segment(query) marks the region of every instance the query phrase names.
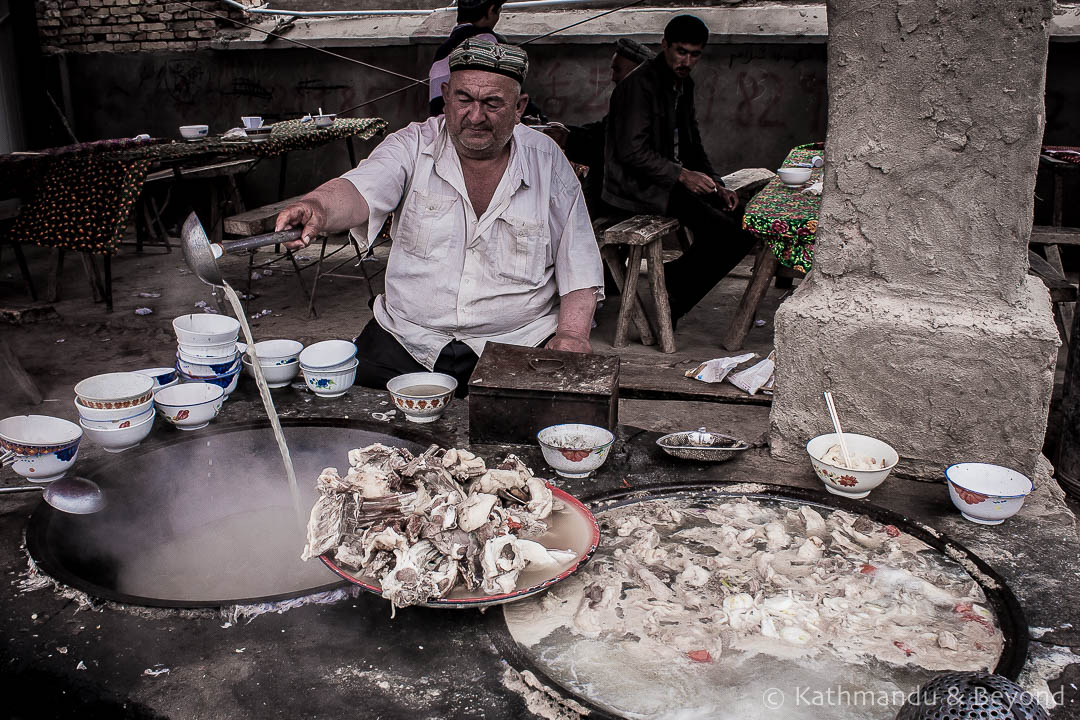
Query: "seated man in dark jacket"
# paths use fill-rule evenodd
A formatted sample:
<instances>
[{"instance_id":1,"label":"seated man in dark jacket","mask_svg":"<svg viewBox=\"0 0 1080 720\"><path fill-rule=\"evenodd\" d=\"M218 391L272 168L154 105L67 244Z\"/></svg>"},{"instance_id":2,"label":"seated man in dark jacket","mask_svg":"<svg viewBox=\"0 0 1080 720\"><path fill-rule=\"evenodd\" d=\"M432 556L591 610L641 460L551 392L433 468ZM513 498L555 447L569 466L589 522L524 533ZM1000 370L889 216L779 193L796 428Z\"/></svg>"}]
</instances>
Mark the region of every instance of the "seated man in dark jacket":
<instances>
[{"instance_id":1,"label":"seated man in dark jacket","mask_svg":"<svg viewBox=\"0 0 1080 720\"><path fill-rule=\"evenodd\" d=\"M694 243L680 258L664 265L673 321L690 311L749 251L755 240L741 229L737 217L732 214L738 203L737 195L724 187L719 175L713 170L701 141L694 102L694 84L689 74L700 58L708 37L708 29L700 19L690 15L680 15L671 20L665 29L661 54L640 66L615 87L610 101L605 148L605 172L602 200L624 214L659 214L676 218L693 233Z\"/></svg>"}]
</instances>

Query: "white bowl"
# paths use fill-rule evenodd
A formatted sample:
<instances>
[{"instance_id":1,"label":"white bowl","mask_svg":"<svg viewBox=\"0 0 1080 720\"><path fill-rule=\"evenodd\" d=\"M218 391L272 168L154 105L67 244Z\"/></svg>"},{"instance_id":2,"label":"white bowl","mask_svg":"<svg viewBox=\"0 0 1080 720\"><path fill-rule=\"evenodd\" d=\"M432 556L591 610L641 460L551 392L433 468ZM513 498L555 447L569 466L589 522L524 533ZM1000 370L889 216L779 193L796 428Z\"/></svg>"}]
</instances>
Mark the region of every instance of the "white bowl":
<instances>
[{"instance_id":1,"label":"white bowl","mask_svg":"<svg viewBox=\"0 0 1080 720\"><path fill-rule=\"evenodd\" d=\"M240 351L238 343L232 341L218 344L201 346L194 346L178 343L178 356L189 362L203 364L207 362L218 363L232 358Z\"/></svg>"},{"instance_id":2,"label":"white bowl","mask_svg":"<svg viewBox=\"0 0 1080 720\"><path fill-rule=\"evenodd\" d=\"M159 391L154 400L155 405L164 419L182 430L195 430L206 426L219 412L225 397L224 388L210 383L196 382L182 384Z\"/></svg>"},{"instance_id":3,"label":"white bowl","mask_svg":"<svg viewBox=\"0 0 1080 720\"><path fill-rule=\"evenodd\" d=\"M387 388L396 407L403 412L408 421L419 423L428 423L437 420L443 413L452 400L458 383L455 378L447 374L431 372L418 372L400 375L388 381Z\"/></svg>"},{"instance_id":4,"label":"white bowl","mask_svg":"<svg viewBox=\"0 0 1080 720\"><path fill-rule=\"evenodd\" d=\"M260 365L264 367L271 365L282 365L298 361L299 355L304 349L304 345L298 341L285 339L274 339L256 342L254 346L255 352L260 361Z\"/></svg>"},{"instance_id":5,"label":"white bowl","mask_svg":"<svg viewBox=\"0 0 1080 720\"><path fill-rule=\"evenodd\" d=\"M328 340L318 342L304 348L299 354L298 358L302 368L318 371L329 371L348 367L356 356L357 348L352 342L343 340Z\"/></svg>"},{"instance_id":6,"label":"white bowl","mask_svg":"<svg viewBox=\"0 0 1080 720\"><path fill-rule=\"evenodd\" d=\"M803 185L810 179L811 173L811 168L784 167L777 170L777 174L785 185L792 187L797 187Z\"/></svg>"},{"instance_id":7,"label":"white bowl","mask_svg":"<svg viewBox=\"0 0 1080 720\"><path fill-rule=\"evenodd\" d=\"M984 463L962 463L953 465L945 470L951 500L965 518L976 523L988 525L997 525L1018 512L1027 496L1033 489L1033 482L1022 474L1008 468Z\"/></svg>"},{"instance_id":8,"label":"white bowl","mask_svg":"<svg viewBox=\"0 0 1080 720\"><path fill-rule=\"evenodd\" d=\"M547 427L538 432L537 437L546 462L561 476L569 478L586 478L604 463L613 444L614 438L613 434L605 428L584 424L562 424Z\"/></svg>"},{"instance_id":9,"label":"white bowl","mask_svg":"<svg viewBox=\"0 0 1080 720\"><path fill-rule=\"evenodd\" d=\"M227 373L208 377L200 377L190 376L181 371L180 378L183 383L208 383L223 388L225 399L236 389L241 370L240 364L237 364L235 368Z\"/></svg>"},{"instance_id":10,"label":"white bowl","mask_svg":"<svg viewBox=\"0 0 1080 720\"><path fill-rule=\"evenodd\" d=\"M79 423L84 429L95 429L106 430L127 428L142 422L154 411L152 401L147 401L138 411L122 418L101 420L89 418L80 414Z\"/></svg>"},{"instance_id":11,"label":"white bowl","mask_svg":"<svg viewBox=\"0 0 1080 720\"><path fill-rule=\"evenodd\" d=\"M313 118L316 126L321 128L330 126L333 124L336 114L325 114L321 115L314 115Z\"/></svg>"},{"instance_id":12,"label":"white bowl","mask_svg":"<svg viewBox=\"0 0 1080 720\"><path fill-rule=\"evenodd\" d=\"M868 436L844 432L844 440L849 452L853 456L873 459L878 467L873 470L853 470L821 460L838 441L836 433L825 434L814 438L807 443L806 448L815 472L824 483L828 492L842 496L857 499L865 497L885 480L899 459L897 452L885 442Z\"/></svg>"},{"instance_id":13,"label":"white bowl","mask_svg":"<svg viewBox=\"0 0 1080 720\"><path fill-rule=\"evenodd\" d=\"M76 460L83 432L79 426L60 418L39 415L11 416L0 421L0 453L15 458L12 468L16 473L34 482L48 482L61 478Z\"/></svg>"},{"instance_id":14,"label":"white bowl","mask_svg":"<svg viewBox=\"0 0 1080 720\"><path fill-rule=\"evenodd\" d=\"M229 316L213 314L189 314L177 317L172 321L173 328L179 343L189 346L208 346L225 344L231 342L235 343L240 331L239 321Z\"/></svg>"},{"instance_id":15,"label":"white bowl","mask_svg":"<svg viewBox=\"0 0 1080 720\"><path fill-rule=\"evenodd\" d=\"M205 358L195 362L178 351L177 356L177 369L184 374L194 377L212 377L228 373L238 368L240 361L240 354L237 350L231 357L211 360Z\"/></svg>"},{"instance_id":16,"label":"white bowl","mask_svg":"<svg viewBox=\"0 0 1080 720\"><path fill-rule=\"evenodd\" d=\"M354 359L349 366L343 369L327 370L314 370L301 367L308 388L316 394L326 398L334 398L342 395L354 384L358 362Z\"/></svg>"},{"instance_id":17,"label":"white bowl","mask_svg":"<svg viewBox=\"0 0 1080 720\"><path fill-rule=\"evenodd\" d=\"M174 385L178 381L177 370L173 367L158 367L156 368L151 368L136 370L134 372L151 377L155 380L154 392L163 387Z\"/></svg>"},{"instance_id":18,"label":"white bowl","mask_svg":"<svg viewBox=\"0 0 1080 720\"><path fill-rule=\"evenodd\" d=\"M153 405L153 396L141 403L130 407L101 409L85 406L76 397L74 404L81 419L104 421L108 421L134 417L143 413Z\"/></svg>"},{"instance_id":19,"label":"white bowl","mask_svg":"<svg viewBox=\"0 0 1080 720\"><path fill-rule=\"evenodd\" d=\"M132 424L109 429L91 427L86 420L81 420L80 423L86 435L92 441L100 445L108 452L117 453L137 446L150 433L156 413L152 408L147 416Z\"/></svg>"},{"instance_id":20,"label":"white bowl","mask_svg":"<svg viewBox=\"0 0 1080 720\"><path fill-rule=\"evenodd\" d=\"M260 116L242 116L241 118L244 129L255 129L263 127L263 118Z\"/></svg>"},{"instance_id":21,"label":"white bowl","mask_svg":"<svg viewBox=\"0 0 1080 720\"><path fill-rule=\"evenodd\" d=\"M279 388L287 386L300 373L300 367L298 362L294 360L287 363L270 365L260 362L262 372L269 388ZM251 361L248 356L244 354L242 361L245 372L251 377L255 377Z\"/></svg>"},{"instance_id":22,"label":"white bowl","mask_svg":"<svg viewBox=\"0 0 1080 720\"><path fill-rule=\"evenodd\" d=\"M153 379L145 375L133 372L116 372L89 377L76 384L74 389L78 399L84 406L101 409L129 408L140 404L151 398L155 384Z\"/></svg>"},{"instance_id":23,"label":"white bowl","mask_svg":"<svg viewBox=\"0 0 1080 720\"><path fill-rule=\"evenodd\" d=\"M178 127L183 138L190 141L205 138L208 134L208 125L187 125Z\"/></svg>"}]
</instances>

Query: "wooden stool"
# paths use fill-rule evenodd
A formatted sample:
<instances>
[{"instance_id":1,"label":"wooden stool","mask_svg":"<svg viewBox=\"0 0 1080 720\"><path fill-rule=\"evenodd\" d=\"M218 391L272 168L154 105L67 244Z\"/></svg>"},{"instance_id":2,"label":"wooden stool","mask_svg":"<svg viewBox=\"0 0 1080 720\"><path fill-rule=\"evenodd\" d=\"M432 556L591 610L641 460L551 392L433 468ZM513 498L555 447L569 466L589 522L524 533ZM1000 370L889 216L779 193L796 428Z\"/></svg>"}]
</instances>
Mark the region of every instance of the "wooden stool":
<instances>
[{"instance_id":1,"label":"wooden stool","mask_svg":"<svg viewBox=\"0 0 1080 720\"><path fill-rule=\"evenodd\" d=\"M661 350L666 353L674 353L676 349L669 302L665 284L662 247L664 237L678 230L680 225L676 219L653 215L638 215L618 223L603 231L600 244L601 254L622 294L613 347L625 347L628 343L629 325L633 322L638 329L643 344L650 345L655 342L649 318L637 294L637 285L643 253L647 261L649 282L655 307L656 321ZM629 254L625 266L620 250L624 246Z\"/></svg>"},{"instance_id":2,"label":"wooden stool","mask_svg":"<svg viewBox=\"0 0 1080 720\"><path fill-rule=\"evenodd\" d=\"M299 200L301 196L296 196L239 213L224 219L222 225L224 233L236 236L248 237L259 234L272 232L278 215L285 207ZM280 246L275 245L273 256L256 264L255 260L257 251L253 250L248 253L248 264L246 294L251 295L253 273L258 270L271 266L284 259L289 260L292 265L302 292L309 300L309 316L313 311L313 293L308 291L301 272L316 263L311 262L301 265L291 250L280 251Z\"/></svg>"}]
</instances>

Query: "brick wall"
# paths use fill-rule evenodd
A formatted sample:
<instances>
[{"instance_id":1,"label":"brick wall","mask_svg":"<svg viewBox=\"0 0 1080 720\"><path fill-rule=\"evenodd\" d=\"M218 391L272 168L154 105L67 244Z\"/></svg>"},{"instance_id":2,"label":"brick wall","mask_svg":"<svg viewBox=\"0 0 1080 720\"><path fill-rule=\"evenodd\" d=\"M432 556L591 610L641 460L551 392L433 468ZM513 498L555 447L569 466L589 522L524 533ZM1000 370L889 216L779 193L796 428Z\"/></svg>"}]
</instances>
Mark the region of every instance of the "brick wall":
<instances>
[{"instance_id":1,"label":"brick wall","mask_svg":"<svg viewBox=\"0 0 1080 720\"><path fill-rule=\"evenodd\" d=\"M118 52L176 50L195 50L208 45L212 39L224 34L233 34L240 30L236 25L174 2L146 0L37 0L37 22L43 52ZM188 4L245 22L243 13L221 2L202 0L194 0Z\"/></svg>"}]
</instances>

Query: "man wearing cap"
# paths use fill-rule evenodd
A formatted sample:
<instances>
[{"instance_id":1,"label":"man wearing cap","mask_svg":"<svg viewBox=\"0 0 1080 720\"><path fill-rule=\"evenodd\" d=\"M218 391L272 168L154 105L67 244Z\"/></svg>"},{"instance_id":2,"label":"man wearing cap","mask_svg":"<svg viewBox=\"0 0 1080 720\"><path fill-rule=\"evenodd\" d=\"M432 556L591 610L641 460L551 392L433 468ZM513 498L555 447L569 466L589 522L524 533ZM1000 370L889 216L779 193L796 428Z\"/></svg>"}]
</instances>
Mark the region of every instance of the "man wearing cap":
<instances>
[{"instance_id":1,"label":"man wearing cap","mask_svg":"<svg viewBox=\"0 0 1080 720\"><path fill-rule=\"evenodd\" d=\"M505 44L505 39L493 31L500 18L501 8L506 0L457 0L457 24L446 41L438 48L429 72L429 115L435 116L443 113L442 85L449 80L449 54L467 39L472 38Z\"/></svg>"},{"instance_id":2,"label":"man wearing cap","mask_svg":"<svg viewBox=\"0 0 1080 720\"><path fill-rule=\"evenodd\" d=\"M450 80L443 85L446 113L392 133L356 168L316 189L278 215L276 229L303 226L302 239L287 245L293 249L307 246L312 238L364 225L368 240L374 240L389 214L394 212L393 243L385 275L386 292L375 299L373 317L358 338L357 384L381 388L395 375L428 369L455 375L462 395L480 353L489 341L589 353L592 316L603 285L601 261L578 181L564 155L552 139L518 123L528 98L520 90L528 68L527 54L518 47L468 39L449 55Z\"/></svg>"},{"instance_id":3,"label":"man wearing cap","mask_svg":"<svg viewBox=\"0 0 1080 720\"><path fill-rule=\"evenodd\" d=\"M754 239L740 228L739 220L732 214L738 203L737 195L724 187L723 182L711 166L701 140L694 101L694 83L690 76L708 40L708 29L700 19L689 14L674 17L665 28L661 54L645 63L615 87L610 101L605 148L605 176L601 199L618 214L660 214L676 218L693 233L694 243L679 259L665 264L665 276L673 319L677 319L691 310L750 250Z\"/></svg>"}]
</instances>

